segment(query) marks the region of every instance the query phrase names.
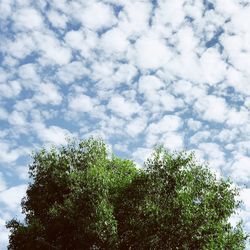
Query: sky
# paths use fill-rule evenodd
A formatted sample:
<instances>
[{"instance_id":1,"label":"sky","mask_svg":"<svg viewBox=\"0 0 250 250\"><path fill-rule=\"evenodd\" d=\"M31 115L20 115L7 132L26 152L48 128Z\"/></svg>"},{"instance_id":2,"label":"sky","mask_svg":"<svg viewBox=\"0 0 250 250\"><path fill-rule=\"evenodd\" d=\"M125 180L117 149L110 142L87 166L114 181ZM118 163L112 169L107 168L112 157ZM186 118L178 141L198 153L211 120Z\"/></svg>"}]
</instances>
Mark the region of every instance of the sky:
<instances>
[{"instance_id":1,"label":"sky","mask_svg":"<svg viewBox=\"0 0 250 250\"><path fill-rule=\"evenodd\" d=\"M211 169L219 177L231 177L236 184L242 187L241 198L244 202L242 209L232 220L243 219L246 231L250 232L250 61L250 5L249 0L89 0L0 0L0 238L1 250L6 248L9 233L5 228L5 221L13 217L21 218L20 200L24 195L29 181L27 172L31 153L43 147L58 146L66 143L66 137L87 138L91 136L102 137L117 155L132 159L142 166L155 144L162 144L171 151L185 150L194 151L200 162L208 162Z\"/></svg>"}]
</instances>

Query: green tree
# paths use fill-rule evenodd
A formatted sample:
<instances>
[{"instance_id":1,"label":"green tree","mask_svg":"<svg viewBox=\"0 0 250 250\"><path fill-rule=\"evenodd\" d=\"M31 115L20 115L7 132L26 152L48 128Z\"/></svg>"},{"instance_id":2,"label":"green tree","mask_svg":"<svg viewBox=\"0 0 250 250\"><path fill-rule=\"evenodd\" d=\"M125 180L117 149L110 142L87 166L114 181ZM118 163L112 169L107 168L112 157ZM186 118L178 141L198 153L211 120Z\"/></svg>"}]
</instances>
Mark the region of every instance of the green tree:
<instances>
[{"instance_id":1,"label":"green tree","mask_svg":"<svg viewBox=\"0 0 250 250\"><path fill-rule=\"evenodd\" d=\"M71 142L65 146L47 151L43 149L33 156L33 162L30 166L30 172L31 182L28 188L26 197L22 200L22 206L26 221L20 222L14 219L8 222L7 226L11 231L8 248L12 250L31 249L155 249L244 249L247 236L244 232L240 223L235 228L227 221L240 204L236 199L238 191L229 180L217 180L207 167L197 164L192 154L181 153L171 154L161 147L157 148L151 158L146 161L144 169L139 170L132 161L121 159L117 157L108 155L105 142L91 139L79 142Z\"/></svg>"},{"instance_id":2,"label":"green tree","mask_svg":"<svg viewBox=\"0 0 250 250\"><path fill-rule=\"evenodd\" d=\"M125 187L116 206L116 217L118 224L119 245L121 249L197 249L232 250L245 249L245 243L248 237L244 232L240 223L234 228L229 222L230 217L241 204L236 198L239 192L239 190L233 186L230 180L216 179L207 166L202 166L197 163L193 154L182 153L170 154L163 147L158 147L151 158L145 163L145 170L139 175L134 178L131 184Z\"/></svg>"}]
</instances>

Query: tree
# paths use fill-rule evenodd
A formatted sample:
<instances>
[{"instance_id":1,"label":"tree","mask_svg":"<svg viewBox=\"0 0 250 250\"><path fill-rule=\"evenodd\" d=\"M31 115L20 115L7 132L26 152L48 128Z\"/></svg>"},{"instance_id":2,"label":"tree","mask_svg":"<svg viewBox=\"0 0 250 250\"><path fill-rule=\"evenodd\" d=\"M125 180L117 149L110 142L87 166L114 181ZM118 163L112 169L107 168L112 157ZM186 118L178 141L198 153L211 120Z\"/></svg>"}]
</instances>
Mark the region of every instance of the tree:
<instances>
[{"instance_id":1,"label":"tree","mask_svg":"<svg viewBox=\"0 0 250 250\"><path fill-rule=\"evenodd\" d=\"M14 219L8 222L7 226L11 231L8 249L14 250L29 249L152 249L244 249L247 236L243 230L240 222L235 228L227 221L240 205L236 198L238 191L229 180L217 180L207 167L197 164L192 154L183 153L171 154L161 147L156 148L151 158L146 161L144 169L138 169L132 161L122 159L113 155L109 156L104 141L92 139L78 142L71 142L67 145L59 148L53 148L47 151L43 149L33 156L33 162L30 166L30 172L31 182L27 190L27 195L22 201L22 208L25 215L25 222L20 222Z\"/></svg>"}]
</instances>

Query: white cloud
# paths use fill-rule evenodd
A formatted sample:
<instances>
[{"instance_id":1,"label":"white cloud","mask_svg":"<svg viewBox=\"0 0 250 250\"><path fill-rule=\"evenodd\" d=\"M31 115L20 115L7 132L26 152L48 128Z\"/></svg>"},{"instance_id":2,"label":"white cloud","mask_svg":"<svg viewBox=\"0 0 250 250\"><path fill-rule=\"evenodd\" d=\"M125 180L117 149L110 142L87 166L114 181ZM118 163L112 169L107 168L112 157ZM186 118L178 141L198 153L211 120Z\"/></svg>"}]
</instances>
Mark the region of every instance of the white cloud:
<instances>
[{"instance_id":1,"label":"white cloud","mask_svg":"<svg viewBox=\"0 0 250 250\"><path fill-rule=\"evenodd\" d=\"M189 118L191 119L188 119L187 124L189 129L191 130L195 130L195 131L201 128L202 124L200 121L196 120L192 119L194 118Z\"/></svg>"},{"instance_id":2,"label":"white cloud","mask_svg":"<svg viewBox=\"0 0 250 250\"><path fill-rule=\"evenodd\" d=\"M15 110L9 115L8 120L11 125L23 126L26 125L26 119L25 115L21 112Z\"/></svg>"},{"instance_id":3,"label":"white cloud","mask_svg":"<svg viewBox=\"0 0 250 250\"><path fill-rule=\"evenodd\" d=\"M239 10L239 4L238 6L237 1L223 1L219 0L221 1L216 1L215 4L216 6L216 10L220 11L222 15L226 15L227 17L231 17L231 15L238 12Z\"/></svg>"},{"instance_id":4,"label":"white cloud","mask_svg":"<svg viewBox=\"0 0 250 250\"><path fill-rule=\"evenodd\" d=\"M181 128L182 124L181 118L175 115L165 115L164 117L160 119L160 121L152 123L148 126L148 132L151 133L156 134L160 134L166 132L176 131Z\"/></svg>"},{"instance_id":5,"label":"white cloud","mask_svg":"<svg viewBox=\"0 0 250 250\"><path fill-rule=\"evenodd\" d=\"M77 112L91 112L93 110L94 106L94 100L88 96L83 94L81 94L77 96L72 96L69 100L69 107L72 111Z\"/></svg>"},{"instance_id":6,"label":"white cloud","mask_svg":"<svg viewBox=\"0 0 250 250\"><path fill-rule=\"evenodd\" d=\"M10 81L8 84L6 83L1 84L0 82L0 96L7 98L13 98L19 95L21 91L21 86L19 82L15 81Z\"/></svg>"},{"instance_id":7,"label":"white cloud","mask_svg":"<svg viewBox=\"0 0 250 250\"><path fill-rule=\"evenodd\" d=\"M18 68L18 74L20 78L20 79L24 80L22 82L23 87L26 88L34 88L40 81L40 77L37 72L37 66L36 64L28 63L29 64L25 64Z\"/></svg>"},{"instance_id":8,"label":"white cloud","mask_svg":"<svg viewBox=\"0 0 250 250\"><path fill-rule=\"evenodd\" d=\"M244 189L240 190L240 198L243 202L243 204L246 210L249 211L250 211L250 189L248 188L242 188Z\"/></svg>"},{"instance_id":9,"label":"white cloud","mask_svg":"<svg viewBox=\"0 0 250 250\"><path fill-rule=\"evenodd\" d=\"M202 151L205 158L208 162L210 167L220 175L221 174L220 169L224 167L225 165L225 154L217 143L202 143L198 144L198 149Z\"/></svg>"},{"instance_id":10,"label":"white cloud","mask_svg":"<svg viewBox=\"0 0 250 250\"><path fill-rule=\"evenodd\" d=\"M19 186L14 186L8 189L6 189L0 192L0 203L4 204L11 212L11 210L13 211L20 210L20 207L21 199L25 196L27 185L17 185Z\"/></svg>"},{"instance_id":11,"label":"white cloud","mask_svg":"<svg viewBox=\"0 0 250 250\"><path fill-rule=\"evenodd\" d=\"M61 43L60 44L59 40L54 37L55 36L51 34L47 34L36 32L34 34L34 38L38 46L38 50L42 51L40 52L41 58L39 59L39 63L48 65L53 64L64 65L69 63L71 59L71 49L65 46Z\"/></svg>"},{"instance_id":12,"label":"white cloud","mask_svg":"<svg viewBox=\"0 0 250 250\"><path fill-rule=\"evenodd\" d=\"M221 58L220 54L214 49L209 49L205 52L203 53L200 59L204 79L202 80L204 81L211 85L220 81L225 77L226 71L226 65L224 61Z\"/></svg>"},{"instance_id":13,"label":"white cloud","mask_svg":"<svg viewBox=\"0 0 250 250\"><path fill-rule=\"evenodd\" d=\"M138 84L138 88L139 92L144 94L148 99L153 101L156 97L158 100L157 94L156 92L160 89L164 87L164 84L160 79L153 75L147 75L140 77L140 79Z\"/></svg>"},{"instance_id":14,"label":"white cloud","mask_svg":"<svg viewBox=\"0 0 250 250\"><path fill-rule=\"evenodd\" d=\"M231 126L234 126L246 124L249 120L249 112L247 110L241 109L240 111L232 110L230 110L230 112L228 114L227 124Z\"/></svg>"},{"instance_id":15,"label":"white cloud","mask_svg":"<svg viewBox=\"0 0 250 250\"><path fill-rule=\"evenodd\" d=\"M127 133L131 136L136 136L142 132L143 132L147 125L147 120L140 117L137 118L132 120L127 124L126 129Z\"/></svg>"},{"instance_id":16,"label":"white cloud","mask_svg":"<svg viewBox=\"0 0 250 250\"><path fill-rule=\"evenodd\" d=\"M185 15L185 14L183 10L183 2L181 1L164 1L162 0L158 2L159 7L157 9L155 15L155 19L156 21L166 25L167 24L171 25L173 28L174 29L178 28L183 21L184 21Z\"/></svg>"},{"instance_id":17,"label":"white cloud","mask_svg":"<svg viewBox=\"0 0 250 250\"><path fill-rule=\"evenodd\" d=\"M225 143L233 141L237 138L238 135L239 137L239 132L236 128L233 128L229 129L222 129L220 133L216 136L216 139L218 139L223 142Z\"/></svg>"},{"instance_id":18,"label":"white cloud","mask_svg":"<svg viewBox=\"0 0 250 250\"><path fill-rule=\"evenodd\" d=\"M60 14L59 12L52 10L53 11L49 11L47 15L49 20L52 24L53 26L58 28L62 28L62 29L66 27L66 24L68 20L67 16L63 14Z\"/></svg>"},{"instance_id":19,"label":"white cloud","mask_svg":"<svg viewBox=\"0 0 250 250\"><path fill-rule=\"evenodd\" d=\"M190 138L190 143L194 144L199 145L200 142L205 141L209 139L211 139L211 132L209 131L200 131L196 133Z\"/></svg>"},{"instance_id":20,"label":"white cloud","mask_svg":"<svg viewBox=\"0 0 250 250\"><path fill-rule=\"evenodd\" d=\"M131 83L131 82L136 75L138 71L137 70L133 65L124 63L126 64L121 64L114 74L111 76L111 80L108 81L110 82L109 86L110 86L114 85L112 84L113 82L115 86L119 86L121 84L130 85Z\"/></svg>"},{"instance_id":21,"label":"white cloud","mask_svg":"<svg viewBox=\"0 0 250 250\"><path fill-rule=\"evenodd\" d=\"M42 123L38 123L36 122L32 124L33 129L37 136L42 142L51 144L58 145L65 144L66 142L66 137L68 136L72 136L72 133L65 129L58 126L51 126L47 127Z\"/></svg>"},{"instance_id":22,"label":"white cloud","mask_svg":"<svg viewBox=\"0 0 250 250\"><path fill-rule=\"evenodd\" d=\"M90 30L86 30L81 29L77 30L72 30L67 32L64 39L68 46L75 50L80 51L82 57L86 58L90 58L92 60L97 57L96 56L95 54L92 50L96 49L98 42L99 42L98 35L94 32Z\"/></svg>"},{"instance_id":23,"label":"white cloud","mask_svg":"<svg viewBox=\"0 0 250 250\"><path fill-rule=\"evenodd\" d=\"M145 1L135 1L131 2L127 1L124 1L124 5L123 7L124 11L120 13L119 17L119 21L118 25L126 34L132 38L134 38L146 32L149 26L148 24L150 16L150 13L152 9L152 5L149 2Z\"/></svg>"},{"instance_id":24,"label":"white cloud","mask_svg":"<svg viewBox=\"0 0 250 250\"><path fill-rule=\"evenodd\" d=\"M162 143L166 148L172 151L181 150L183 150L184 143L182 134L177 133L171 133L167 132L169 133L163 134L164 135L160 138L158 143Z\"/></svg>"},{"instance_id":25,"label":"white cloud","mask_svg":"<svg viewBox=\"0 0 250 250\"><path fill-rule=\"evenodd\" d=\"M11 14L12 6L13 3L8 0L2 0L0 3L0 17L4 19L5 18L6 18Z\"/></svg>"},{"instance_id":26,"label":"white cloud","mask_svg":"<svg viewBox=\"0 0 250 250\"><path fill-rule=\"evenodd\" d=\"M42 17L41 16L39 12L32 8L23 8L25 9L20 9L15 13L14 13L13 17L15 24L15 28L19 30L30 30L39 29L42 27L43 23Z\"/></svg>"},{"instance_id":27,"label":"white cloud","mask_svg":"<svg viewBox=\"0 0 250 250\"><path fill-rule=\"evenodd\" d=\"M138 103L127 100L122 96L116 95L117 96L113 96L110 100L107 107L111 110L118 115L123 117L126 119L130 118L133 114L137 113L140 111L140 107Z\"/></svg>"},{"instance_id":28,"label":"white cloud","mask_svg":"<svg viewBox=\"0 0 250 250\"><path fill-rule=\"evenodd\" d=\"M90 72L81 61L74 61L62 67L58 70L57 76L59 77L60 81L61 83L61 81L66 84L69 84L80 79L85 76L90 74Z\"/></svg>"},{"instance_id":29,"label":"white cloud","mask_svg":"<svg viewBox=\"0 0 250 250\"><path fill-rule=\"evenodd\" d=\"M134 151L132 155L134 159L137 163L137 164L139 167L143 167L143 163L150 157L153 151L151 148L148 148L140 147L138 148Z\"/></svg>"},{"instance_id":30,"label":"white cloud","mask_svg":"<svg viewBox=\"0 0 250 250\"><path fill-rule=\"evenodd\" d=\"M121 30L117 28L113 28L107 32L102 36L101 41L102 46L105 53L111 53L109 54L116 53L121 53L126 51L128 47L128 41L126 36Z\"/></svg>"},{"instance_id":31,"label":"white cloud","mask_svg":"<svg viewBox=\"0 0 250 250\"><path fill-rule=\"evenodd\" d=\"M43 83L39 85L38 90L35 95L33 99L39 103L44 104L58 105L61 103L62 99L62 97L56 86L56 85L49 83Z\"/></svg>"},{"instance_id":32,"label":"white cloud","mask_svg":"<svg viewBox=\"0 0 250 250\"><path fill-rule=\"evenodd\" d=\"M17 160L20 156L24 154L24 152L20 149L15 148L11 148L11 147L10 143L4 142L0 142L0 162L7 163L11 163Z\"/></svg>"},{"instance_id":33,"label":"white cloud","mask_svg":"<svg viewBox=\"0 0 250 250\"><path fill-rule=\"evenodd\" d=\"M91 74L92 79L96 81L100 80L102 84L102 81L108 79L106 80L110 81L110 79L114 74L116 64L112 61L97 61L99 60L93 62L91 69L92 71L92 76ZM102 87L101 85L100 87Z\"/></svg>"},{"instance_id":34,"label":"white cloud","mask_svg":"<svg viewBox=\"0 0 250 250\"><path fill-rule=\"evenodd\" d=\"M135 59L137 63L138 66L143 69L156 69L161 67L165 64L169 63L171 56L170 50L166 47L166 45L163 40L157 38L151 37L142 37L136 42L135 47Z\"/></svg>"},{"instance_id":35,"label":"white cloud","mask_svg":"<svg viewBox=\"0 0 250 250\"><path fill-rule=\"evenodd\" d=\"M235 158L234 162L231 167L231 177L236 181L245 183L249 181L250 175L250 158L246 156L242 155L240 155Z\"/></svg>"},{"instance_id":36,"label":"white cloud","mask_svg":"<svg viewBox=\"0 0 250 250\"><path fill-rule=\"evenodd\" d=\"M162 106L164 111L173 111L177 108L179 108L183 107L184 103L183 102L180 98L177 98L173 95L167 93L167 91L164 91L160 92L159 100Z\"/></svg>"},{"instance_id":37,"label":"white cloud","mask_svg":"<svg viewBox=\"0 0 250 250\"><path fill-rule=\"evenodd\" d=\"M207 95L197 100L194 106L195 109L199 116L203 119L208 121L212 121L221 123L224 122L227 117L229 110L229 109L226 102L224 98L219 97L212 95Z\"/></svg>"},{"instance_id":38,"label":"white cloud","mask_svg":"<svg viewBox=\"0 0 250 250\"><path fill-rule=\"evenodd\" d=\"M116 20L113 11L109 5L106 5L100 2L95 2L86 7L81 14L80 18L84 26L85 26L90 29L97 30L109 27L115 24Z\"/></svg>"}]
</instances>

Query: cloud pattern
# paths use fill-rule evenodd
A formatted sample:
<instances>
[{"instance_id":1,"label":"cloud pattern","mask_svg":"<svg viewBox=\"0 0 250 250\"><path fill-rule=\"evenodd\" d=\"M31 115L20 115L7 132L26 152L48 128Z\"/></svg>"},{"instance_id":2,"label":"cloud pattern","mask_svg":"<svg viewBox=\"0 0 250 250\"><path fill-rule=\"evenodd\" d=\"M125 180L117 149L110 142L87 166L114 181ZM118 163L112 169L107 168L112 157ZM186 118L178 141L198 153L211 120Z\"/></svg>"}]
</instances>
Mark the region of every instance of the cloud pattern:
<instances>
[{"instance_id":1,"label":"cloud pattern","mask_svg":"<svg viewBox=\"0 0 250 250\"><path fill-rule=\"evenodd\" d=\"M13 0L1 0L0 5L0 186L0 239L6 246L8 233L4 228L5 221L13 216L21 216L18 204L25 191L27 183L27 167L30 153L42 146L65 144L65 136L74 136L82 139L92 135L103 137L114 151L125 157L132 157L140 165L150 153L153 146L157 143L161 143L171 150L194 150L201 161L207 161L218 176L230 176L239 185L245 185L241 193L245 204L237 218L244 218L246 230L250 231L250 112L250 20L250 6L248 0L184 0L176 1L154 0L99 0L79 1L53 0L49 1Z\"/></svg>"}]
</instances>

